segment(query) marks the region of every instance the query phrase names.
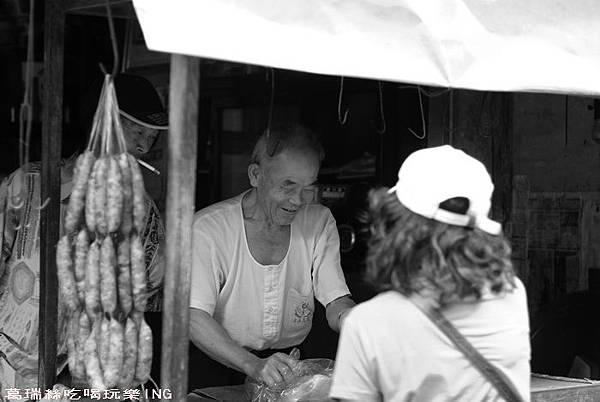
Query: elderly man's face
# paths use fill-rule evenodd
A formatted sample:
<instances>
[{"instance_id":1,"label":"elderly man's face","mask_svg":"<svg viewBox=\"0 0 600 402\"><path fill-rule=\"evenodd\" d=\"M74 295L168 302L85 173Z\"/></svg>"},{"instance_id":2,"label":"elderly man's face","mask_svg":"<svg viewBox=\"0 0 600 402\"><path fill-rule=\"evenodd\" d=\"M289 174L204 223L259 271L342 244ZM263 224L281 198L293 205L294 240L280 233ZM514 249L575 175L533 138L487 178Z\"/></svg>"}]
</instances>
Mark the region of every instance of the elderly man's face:
<instances>
[{"instance_id":1,"label":"elderly man's face","mask_svg":"<svg viewBox=\"0 0 600 402\"><path fill-rule=\"evenodd\" d=\"M279 225L289 225L292 221L301 207L314 198L315 186L319 169L319 162L317 156L309 152L291 150L283 152L259 166L259 176L255 187L257 188L259 205L270 222Z\"/></svg>"},{"instance_id":2,"label":"elderly man's face","mask_svg":"<svg viewBox=\"0 0 600 402\"><path fill-rule=\"evenodd\" d=\"M130 120L125 117L121 117L121 122L127 147L127 151L131 154L137 157L148 153L156 140L158 136L158 130L140 125Z\"/></svg>"}]
</instances>

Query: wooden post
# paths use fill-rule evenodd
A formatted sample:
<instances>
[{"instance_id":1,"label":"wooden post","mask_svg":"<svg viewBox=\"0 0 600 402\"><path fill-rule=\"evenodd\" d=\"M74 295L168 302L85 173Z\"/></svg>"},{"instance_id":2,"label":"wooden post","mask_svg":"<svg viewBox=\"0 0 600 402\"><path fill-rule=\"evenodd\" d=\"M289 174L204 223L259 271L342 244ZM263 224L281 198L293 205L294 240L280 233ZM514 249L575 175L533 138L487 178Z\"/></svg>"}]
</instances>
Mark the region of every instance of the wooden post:
<instances>
[{"instance_id":1,"label":"wooden post","mask_svg":"<svg viewBox=\"0 0 600 402\"><path fill-rule=\"evenodd\" d=\"M199 83L199 59L180 55L172 55L171 59L169 109L168 162L168 184L166 222L166 255L167 263L164 292L161 374L161 386L172 391L172 401L187 401L189 332L189 302L192 254L192 224L195 205L195 195L197 152L197 130Z\"/></svg>"},{"instance_id":2,"label":"wooden post","mask_svg":"<svg viewBox=\"0 0 600 402\"><path fill-rule=\"evenodd\" d=\"M41 204L46 206L40 211L40 291L39 314L39 342L38 381L39 387L43 390L52 388L55 382L56 372L58 304L58 284L55 261L56 244L59 237L60 205L60 166L62 127L63 90L64 34L65 15L60 0L46 0L45 5L44 62L44 75L42 139Z\"/></svg>"}]
</instances>

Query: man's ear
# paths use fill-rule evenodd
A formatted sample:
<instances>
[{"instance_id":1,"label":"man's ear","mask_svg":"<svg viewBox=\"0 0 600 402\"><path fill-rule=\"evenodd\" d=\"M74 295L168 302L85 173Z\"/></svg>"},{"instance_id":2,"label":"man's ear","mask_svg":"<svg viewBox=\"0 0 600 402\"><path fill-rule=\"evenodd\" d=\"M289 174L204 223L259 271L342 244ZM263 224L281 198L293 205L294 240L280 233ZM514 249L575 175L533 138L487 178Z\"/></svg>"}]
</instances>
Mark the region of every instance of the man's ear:
<instances>
[{"instance_id":1,"label":"man's ear","mask_svg":"<svg viewBox=\"0 0 600 402\"><path fill-rule=\"evenodd\" d=\"M256 163L250 163L248 167L248 176L252 187L258 187L258 184L260 176L260 166Z\"/></svg>"}]
</instances>

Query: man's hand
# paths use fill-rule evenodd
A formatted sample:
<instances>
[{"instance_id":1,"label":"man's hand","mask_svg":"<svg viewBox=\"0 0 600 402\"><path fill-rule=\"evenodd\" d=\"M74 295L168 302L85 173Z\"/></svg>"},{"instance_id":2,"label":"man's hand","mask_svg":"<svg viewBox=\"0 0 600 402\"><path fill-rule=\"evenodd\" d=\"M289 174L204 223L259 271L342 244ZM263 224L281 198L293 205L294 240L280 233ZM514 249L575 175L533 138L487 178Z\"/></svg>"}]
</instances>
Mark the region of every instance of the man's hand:
<instances>
[{"instance_id":1,"label":"man's hand","mask_svg":"<svg viewBox=\"0 0 600 402\"><path fill-rule=\"evenodd\" d=\"M288 355L281 353L277 353L263 360L236 344L222 326L216 322L212 316L203 310L190 308L190 338L196 346L213 359L229 367L242 372L258 381L262 381L271 386L290 378L293 369L298 362L299 355L297 350Z\"/></svg>"},{"instance_id":2,"label":"man's hand","mask_svg":"<svg viewBox=\"0 0 600 402\"><path fill-rule=\"evenodd\" d=\"M291 357L283 353L276 353L269 357L264 359L259 359L255 365L253 370L249 375L255 379L266 383L270 387L272 387L291 378L294 367L298 364L298 360Z\"/></svg>"},{"instance_id":3,"label":"man's hand","mask_svg":"<svg viewBox=\"0 0 600 402\"><path fill-rule=\"evenodd\" d=\"M220 324L216 322L210 314L200 309L190 308L190 338L195 345L212 359L226 366L249 375L255 371L254 368L257 366L260 359L248 351L237 344Z\"/></svg>"}]
</instances>

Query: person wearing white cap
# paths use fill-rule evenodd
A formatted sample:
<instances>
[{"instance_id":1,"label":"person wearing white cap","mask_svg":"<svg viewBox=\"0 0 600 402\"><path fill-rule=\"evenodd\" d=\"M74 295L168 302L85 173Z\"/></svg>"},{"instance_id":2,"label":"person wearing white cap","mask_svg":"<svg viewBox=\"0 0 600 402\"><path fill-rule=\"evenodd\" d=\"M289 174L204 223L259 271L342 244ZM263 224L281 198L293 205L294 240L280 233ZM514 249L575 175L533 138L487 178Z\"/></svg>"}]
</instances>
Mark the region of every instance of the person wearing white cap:
<instances>
[{"instance_id":1,"label":"person wearing white cap","mask_svg":"<svg viewBox=\"0 0 600 402\"><path fill-rule=\"evenodd\" d=\"M393 188L372 190L369 196L369 222L371 234L368 244L366 277L381 291L376 297L355 307L346 318L340 338L330 396L341 401L474 401L530 400L530 358L529 327L526 293L511 264L511 251L500 224L488 218L494 185L483 164L462 151L446 146L418 150L409 156L399 170L397 183Z\"/></svg>"}]
</instances>

